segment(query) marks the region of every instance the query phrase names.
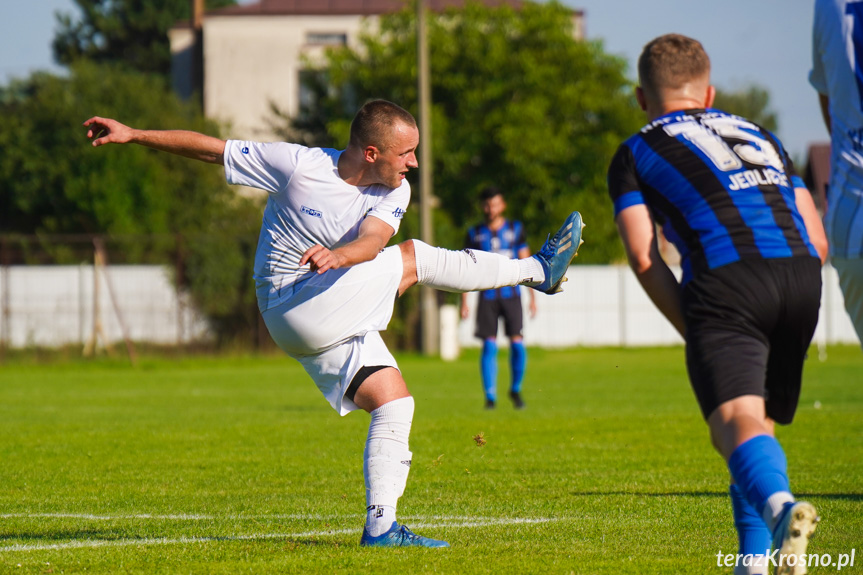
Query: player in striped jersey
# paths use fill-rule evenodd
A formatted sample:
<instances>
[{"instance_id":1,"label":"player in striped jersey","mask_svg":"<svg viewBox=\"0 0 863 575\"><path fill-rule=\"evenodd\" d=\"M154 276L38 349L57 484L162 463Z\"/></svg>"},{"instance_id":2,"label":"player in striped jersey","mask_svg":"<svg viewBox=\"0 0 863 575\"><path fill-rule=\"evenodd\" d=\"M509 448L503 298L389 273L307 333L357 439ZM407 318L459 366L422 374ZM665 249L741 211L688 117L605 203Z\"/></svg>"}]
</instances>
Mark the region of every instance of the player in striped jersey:
<instances>
[{"instance_id":1,"label":"player in striped jersey","mask_svg":"<svg viewBox=\"0 0 863 575\"><path fill-rule=\"evenodd\" d=\"M847 311L852 320L858 337L863 345L863 1L837 0L816 0L813 33L813 66L810 76L810 82L818 92L825 123L831 135L831 171L825 217L825 223L830 245L831 262L838 272Z\"/></svg>"},{"instance_id":2,"label":"player in striped jersey","mask_svg":"<svg viewBox=\"0 0 863 575\"><path fill-rule=\"evenodd\" d=\"M726 461L733 481L730 490L742 556L749 557L737 566L734 573L764 573L776 556L803 553L818 520L812 504L796 501L791 493L784 452L774 437L774 422L790 423L797 407L804 358L817 322L821 288L820 268L827 250L825 233L812 200L780 142L766 130L742 118L710 108L716 91L710 84L710 62L700 42L671 33L647 43L640 57L637 98L650 123L621 145L610 164L608 179L617 225L631 265L647 294L685 339L688 374L716 448ZM680 286L659 254L655 222L680 252L683 275ZM805 567L779 566L779 573L805 573ZM770 555L771 538L778 555Z\"/></svg>"}]
</instances>

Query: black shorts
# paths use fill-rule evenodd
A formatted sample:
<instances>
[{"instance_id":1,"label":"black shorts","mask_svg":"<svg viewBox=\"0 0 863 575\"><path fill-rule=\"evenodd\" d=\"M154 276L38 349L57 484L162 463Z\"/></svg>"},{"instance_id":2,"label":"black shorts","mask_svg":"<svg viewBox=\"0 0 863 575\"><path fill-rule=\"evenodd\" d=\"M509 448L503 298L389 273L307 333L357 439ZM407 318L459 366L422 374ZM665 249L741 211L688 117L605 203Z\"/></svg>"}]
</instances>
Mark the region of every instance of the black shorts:
<instances>
[{"instance_id":1,"label":"black shorts","mask_svg":"<svg viewBox=\"0 0 863 575\"><path fill-rule=\"evenodd\" d=\"M817 323L820 304L821 284L820 262L815 258L784 258L763 260L743 260L699 274L684 287L682 295L686 324L686 358L690 381L705 419L722 403L743 395L758 395L765 398L767 416L782 424L790 423L794 417L800 393L803 363Z\"/></svg>"},{"instance_id":2,"label":"black shorts","mask_svg":"<svg viewBox=\"0 0 863 575\"><path fill-rule=\"evenodd\" d=\"M498 330L498 318L503 316L504 320L505 333L508 337L521 336L523 328L523 317L521 297L486 299L479 293L477 312L475 336L482 339L496 338Z\"/></svg>"}]
</instances>

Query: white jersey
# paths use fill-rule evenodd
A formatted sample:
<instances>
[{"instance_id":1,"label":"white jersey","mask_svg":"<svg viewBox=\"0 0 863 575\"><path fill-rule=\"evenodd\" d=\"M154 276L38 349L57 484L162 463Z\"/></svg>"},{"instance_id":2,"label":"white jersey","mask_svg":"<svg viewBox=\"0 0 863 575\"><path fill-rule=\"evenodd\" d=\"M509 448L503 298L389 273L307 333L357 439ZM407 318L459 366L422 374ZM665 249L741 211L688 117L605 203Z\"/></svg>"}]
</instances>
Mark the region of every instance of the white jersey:
<instances>
[{"instance_id":1,"label":"white jersey","mask_svg":"<svg viewBox=\"0 0 863 575\"><path fill-rule=\"evenodd\" d=\"M293 293L295 284L313 275L308 264L300 266L299 261L304 251L316 244L332 249L356 239L363 219L368 216L379 218L397 231L410 199L410 187L406 179L396 190L382 185L354 186L347 183L339 176L338 163L342 150L312 148L290 143L262 143L228 140L224 154L225 175L228 183L255 187L269 192L255 259L254 274L259 307L262 312L288 300Z\"/></svg>"},{"instance_id":2,"label":"white jersey","mask_svg":"<svg viewBox=\"0 0 863 575\"><path fill-rule=\"evenodd\" d=\"M816 0L813 34L813 68L810 74L810 82L818 92L828 96L830 101L832 154L830 184L825 222L832 255L848 258L863 258L863 0Z\"/></svg>"}]
</instances>

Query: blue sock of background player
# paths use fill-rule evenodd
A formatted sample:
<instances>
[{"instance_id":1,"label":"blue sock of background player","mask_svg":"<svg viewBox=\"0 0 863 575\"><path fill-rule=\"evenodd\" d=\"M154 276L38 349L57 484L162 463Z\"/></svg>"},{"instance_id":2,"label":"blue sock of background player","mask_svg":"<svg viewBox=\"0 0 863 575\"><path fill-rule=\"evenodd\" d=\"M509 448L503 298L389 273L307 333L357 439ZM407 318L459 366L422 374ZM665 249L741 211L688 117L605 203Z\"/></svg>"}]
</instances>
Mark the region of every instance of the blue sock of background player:
<instances>
[{"instance_id":1,"label":"blue sock of background player","mask_svg":"<svg viewBox=\"0 0 863 575\"><path fill-rule=\"evenodd\" d=\"M496 342L492 339L484 339L481 360L481 373L483 386L488 407L492 407L496 399L496 387L498 367L497 362L497 347Z\"/></svg>"},{"instance_id":2,"label":"blue sock of background player","mask_svg":"<svg viewBox=\"0 0 863 575\"><path fill-rule=\"evenodd\" d=\"M511 342L510 349L510 361L511 379L510 394L518 396L520 393L523 379L525 374L527 357L526 348L522 340Z\"/></svg>"}]
</instances>

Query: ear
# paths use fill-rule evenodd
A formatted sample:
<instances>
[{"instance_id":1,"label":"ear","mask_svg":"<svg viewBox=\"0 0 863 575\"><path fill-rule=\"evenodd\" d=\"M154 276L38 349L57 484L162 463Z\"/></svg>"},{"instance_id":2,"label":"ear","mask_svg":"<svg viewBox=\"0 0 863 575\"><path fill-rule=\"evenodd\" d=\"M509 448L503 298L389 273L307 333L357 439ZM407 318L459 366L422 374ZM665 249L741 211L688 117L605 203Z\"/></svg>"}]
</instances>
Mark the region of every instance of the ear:
<instances>
[{"instance_id":1,"label":"ear","mask_svg":"<svg viewBox=\"0 0 863 575\"><path fill-rule=\"evenodd\" d=\"M374 163L381 152L374 146L370 145L363 149L363 157L366 162L370 163Z\"/></svg>"},{"instance_id":2,"label":"ear","mask_svg":"<svg viewBox=\"0 0 863 575\"><path fill-rule=\"evenodd\" d=\"M716 93L716 89L713 85L709 85L707 90L705 104L704 108L709 108L713 107L713 105Z\"/></svg>"},{"instance_id":3,"label":"ear","mask_svg":"<svg viewBox=\"0 0 863 575\"><path fill-rule=\"evenodd\" d=\"M635 93L637 101L641 109L646 112L647 110L647 104L645 95L642 87L638 86L635 89Z\"/></svg>"}]
</instances>

